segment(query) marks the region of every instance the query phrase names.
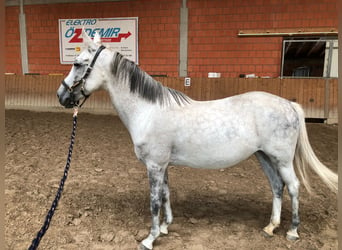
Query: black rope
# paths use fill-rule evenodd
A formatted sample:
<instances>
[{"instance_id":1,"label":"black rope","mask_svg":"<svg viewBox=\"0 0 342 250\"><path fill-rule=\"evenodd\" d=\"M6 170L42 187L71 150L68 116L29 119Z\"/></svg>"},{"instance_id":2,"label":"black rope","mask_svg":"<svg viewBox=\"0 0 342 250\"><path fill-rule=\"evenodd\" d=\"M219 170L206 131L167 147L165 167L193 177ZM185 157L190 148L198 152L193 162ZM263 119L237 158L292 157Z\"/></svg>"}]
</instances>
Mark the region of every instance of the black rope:
<instances>
[{"instance_id":1,"label":"black rope","mask_svg":"<svg viewBox=\"0 0 342 250\"><path fill-rule=\"evenodd\" d=\"M59 187L56 196L46 217L43 225L37 234L36 238L32 241L31 246L27 249L32 250L36 250L42 238L48 229L56 208L57 208L58 202L61 196L65 182L67 178L68 172L70 167L71 159L73 148L75 137L75 133L77 125L77 110L75 110L75 112L73 116L73 127L71 136L71 140L66 164L64 171L63 177L61 179Z\"/></svg>"}]
</instances>

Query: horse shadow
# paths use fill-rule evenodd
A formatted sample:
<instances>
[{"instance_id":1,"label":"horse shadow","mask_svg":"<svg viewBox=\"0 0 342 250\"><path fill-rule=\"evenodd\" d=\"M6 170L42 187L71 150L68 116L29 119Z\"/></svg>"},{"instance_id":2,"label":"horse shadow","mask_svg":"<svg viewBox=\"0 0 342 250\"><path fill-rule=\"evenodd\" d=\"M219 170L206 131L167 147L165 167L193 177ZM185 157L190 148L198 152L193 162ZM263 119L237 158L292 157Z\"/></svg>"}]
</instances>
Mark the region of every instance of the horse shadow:
<instances>
[{"instance_id":1,"label":"horse shadow","mask_svg":"<svg viewBox=\"0 0 342 250\"><path fill-rule=\"evenodd\" d=\"M250 230L257 231L261 231L269 222L272 210L272 196L266 199L260 199L259 195L255 193L247 194L241 194L237 193L222 195L208 192L204 193L199 190L191 190L181 199L177 197L177 192L171 190L171 203L174 219L173 224L180 225L174 227L176 231L190 224L195 228L197 224L200 226L204 224L208 227L220 226L229 228L230 226L235 224L246 225ZM148 189L132 189L119 193L113 188L103 192L95 186L87 190L82 190L72 198L73 207L86 208L93 211L101 211L96 214L97 220L103 220L103 225L112 223L110 221L120 221L120 226L125 227L129 230L129 226L138 230L148 229L151 218L149 203L150 198ZM281 225L277 232L285 235L291 223L291 206L290 202L285 200L283 204L281 220ZM323 218L321 218L319 211L313 211L302 206L300 212L303 217L314 216L315 221L305 223L315 223L322 224ZM315 234L321 232L322 226L310 228L310 233ZM126 223L124 218L129 218ZM169 231L173 230L172 224ZM113 219L108 220L109 216Z\"/></svg>"}]
</instances>

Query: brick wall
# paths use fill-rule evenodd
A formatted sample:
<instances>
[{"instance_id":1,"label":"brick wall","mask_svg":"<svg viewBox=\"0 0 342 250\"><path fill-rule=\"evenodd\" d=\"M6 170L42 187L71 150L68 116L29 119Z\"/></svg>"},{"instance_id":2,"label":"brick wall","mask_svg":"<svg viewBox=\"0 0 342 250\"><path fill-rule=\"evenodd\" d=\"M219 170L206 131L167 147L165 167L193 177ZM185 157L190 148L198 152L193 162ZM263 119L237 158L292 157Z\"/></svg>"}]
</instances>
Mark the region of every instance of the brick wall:
<instances>
[{"instance_id":1,"label":"brick wall","mask_svg":"<svg viewBox=\"0 0 342 250\"><path fill-rule=\"evenodd\" d=\"M276 29L291 28L300 29L309 27L320 28L337 28L337 0L312 1L308 0L249 0L243 1L233 0L229 1L217 0L188 0L189 17L188 28L188 74L192 77L207 77L208 72L220 72L223 77L237 77L242 73L254 73L259 76L265 76L278 77L280 72L282 41L282 37L237 37L238 30L259 29ZM26 15L28 46L29 72L34 73L46 74L51 73L67 73L70 69L70 65L61 65L59 58L58 29L58 19L72 18L117 17L139 17L139 65L150 74L159 75L178 76L179 50L179 29L181 0L176 1L160 0L136 0L125 2L79 3L39 5L24 6L24 10ZM19 7L6 7L6 72L21 73L19 31L18 19Z\"/></svg>"},{"instance_id":2,"label":"brick wall","mask_svg":"<svg viewBox=\"0 0 342 250\"><path fill-rule=\"evenodd\" d=\"M140 0L135 1L90 3L81 3L36 5L24 6L24 10L26 17L26 23L27 29L29 68L30 73L38 73L42 74L55 73L67 73L70 69L70 65L60 65L59 54L58 19L77 18L124 17L139 17L139 38L139 62L142 68L152 74L166 74L170 76L178 76L179 46L179 16L180 2L176 1L158 0L154 1ZM6 33L11 36L11 39L6 41L6 72L21 73L20 56L20 48L18 18L19 12L18 7L6 7Z\"/></svg>"},{"instance_id":3,"label":"brick wall","mask_svg":"<svg viewBox=\"0 0 342 250\"><path fill-rule=\"evenodd\" d=\"M337 1L333 0L318 1L302 0L260 0L232 1L210 0L188 0L189 16L189 51L188 55L189 65L188 71L190 76L203 77L207 76L207 72L220 72L225 77L238 77L240 73L246 74L253 73L259 76L266 76L277 77L280 73L282 48L282 37L237 37L239 30L264 29L274 29L295 28L295 29L327 27L338 27L337 9L336 7Z\"/></svg>"},{"instance_id":4,"label":"brick wall","mask_svg":"<svg viewBox=\"0 0 342 250\"><path fill-rule=\"evenodd\" d=\"M4 37L5 43L5 72L10 72L21 73L21 66L20 47L19 24L19 9L15 7L6 7L5 16L5 38Z\"/></svg>"}]
</instances>

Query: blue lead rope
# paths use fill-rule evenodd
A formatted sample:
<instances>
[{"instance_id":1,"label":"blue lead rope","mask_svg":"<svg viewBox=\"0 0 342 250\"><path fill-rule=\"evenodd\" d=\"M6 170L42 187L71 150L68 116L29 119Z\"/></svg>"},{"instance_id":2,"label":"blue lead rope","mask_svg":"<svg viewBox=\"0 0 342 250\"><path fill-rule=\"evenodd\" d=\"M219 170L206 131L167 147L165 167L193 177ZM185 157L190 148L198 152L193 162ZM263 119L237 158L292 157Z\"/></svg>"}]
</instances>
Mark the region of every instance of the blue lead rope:
<instances>
[{"instance_id":1,"label":"blue lead rope","mask_svg":"<svg viewBox=\"0 0 342 250\"><path fill-rule=\"evenodd\" d=\"M77 125L77 109L75 109L73 116L73 127L71 136L71 140L69 148L67 160L63 176L61 179L60 183L56 196L46 217L43 225L37 234L36 238L32 241L31 246L27 249L32 250L36 250L42 238L48 229L52 218L56 209L63 190L64 185L68 175L68 173L70 166L73 148L74 143L75 139L75 133Z\"/></svg>"}]
</instances>

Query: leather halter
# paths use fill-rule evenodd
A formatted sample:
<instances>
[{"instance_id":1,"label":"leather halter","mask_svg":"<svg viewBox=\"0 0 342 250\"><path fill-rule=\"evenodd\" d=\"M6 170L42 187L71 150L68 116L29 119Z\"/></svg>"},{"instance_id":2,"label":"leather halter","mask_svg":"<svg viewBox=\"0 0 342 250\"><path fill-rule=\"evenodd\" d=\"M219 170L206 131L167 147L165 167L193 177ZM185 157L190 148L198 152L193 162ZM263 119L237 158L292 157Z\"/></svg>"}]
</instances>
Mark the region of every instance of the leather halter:
<instances>
[{"instance_id":1,"label":"leather halter","mask_svg":"<svg viewBox=\"0 0 342 250\"><path fill-rule=\"evenodd\" d=\"M90 74L97 59L99 55L106 47L103 45L101 45L96 52L94 57L90 64L87 68L83 76L80 80L76 81L74 81L72 86L70 88L63 79L62 84L69 92L70 94L70 97L75 105L76 106L80 107L83 105L90 95L90 94L87 95L84 90L85 82L88 77ZM73 93L75 88L80 85L81 85L81 94L85 97L80 105L74 99L74 95Z\"/></svg>"}]
</instances>

